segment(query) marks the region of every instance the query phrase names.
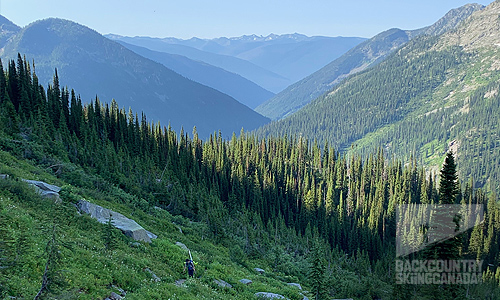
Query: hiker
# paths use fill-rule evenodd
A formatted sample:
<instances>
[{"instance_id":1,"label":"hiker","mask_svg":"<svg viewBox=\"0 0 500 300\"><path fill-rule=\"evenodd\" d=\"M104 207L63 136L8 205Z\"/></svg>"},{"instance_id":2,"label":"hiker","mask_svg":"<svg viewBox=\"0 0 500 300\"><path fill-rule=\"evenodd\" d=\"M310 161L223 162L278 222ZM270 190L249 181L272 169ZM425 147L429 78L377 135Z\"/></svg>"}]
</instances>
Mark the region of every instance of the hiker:
<instances>
[{"instance_id":1,"label":"hiker","mask_svg":"<svg viewBox=\"0 0 500 300\"><path fill-rule=\"evenodd\" d=\"M195 267L193 261L187 258L184 267L184 271L185 271L187 267L189 277L193 278L194 277Z\"/></svg>"}]
</instances>

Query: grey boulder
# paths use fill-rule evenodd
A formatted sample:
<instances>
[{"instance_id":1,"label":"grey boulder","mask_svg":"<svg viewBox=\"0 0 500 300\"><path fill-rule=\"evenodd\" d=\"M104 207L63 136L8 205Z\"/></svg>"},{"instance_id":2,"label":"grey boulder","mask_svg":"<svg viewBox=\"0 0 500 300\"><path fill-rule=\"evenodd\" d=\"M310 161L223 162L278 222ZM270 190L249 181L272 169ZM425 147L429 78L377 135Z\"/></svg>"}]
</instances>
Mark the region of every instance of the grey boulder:
<instances>
[{"instance_id":1,"label":"grey boulder","mask_svg":"<svg viewBox=\"0 0 500 300\"><path fill-rule=\"evenodd\" d=\"M187 251L189 251L188 247L184 244L180 242L176 242L176 245L183 249Z\"/></svg>"},{"instance_id":2,"label":"grey boulder","mask_svg":"<svg viewBox=\"0 0 500 300\"><path fill-rule=\"evenodd\" d=\"M232 285L228 283L223 280L219 279L214 279L214 282L219 286L224 288L224 287L228 288L232 288Z\"/></svg>"},{"instance_id":3,"label":"grey boulder","mask_svg":"<svg viewBox=\"0 0 500 300\"><path fill-rule=\"evenodd\" d=\"M273 293L261 292L257 292L259 293L255 293L255 296L259 298L272 299L287 299L283 296L278 294Z\"/></svg>"},{"instance_id":4,"label":"grey boulder","mask_svg":"<svg viewBox=\"0 0 500 300\"><path fill-rule=\"evenodd\" d=\"M138 241L151 242L151 238L152 240L158 237L154 234L147 231L141 226L133 220L128 218L121 214L89 202L85 200L81 200L77 203L77 207L84 213L88 214L99 222L103 224L107 223L110 218L113 226L119 229L126 235Z\"/></svg>"},{"instance_id":5,"label":"grey boulder","mask_svg":"<svg viewBox=\"0 0 500 300\"><path fill-rule=\"evenodd\" d=\"M53 199L55 203L60 203L61 201L59 193L61 189L60 187L46 183L42 181L31 180L21 179L25 182L34 187L39 194L44 198Z\"/></svg>"},{"instance_id":6,"label":"grey boulder","mask_svg":"<svg viewBox=\"0 0 500 300\"><path fill-rule=\"evenodd\" d=\"M286 283L290 286L294 286L301 290L302 290L302 288L300 284L298 283Z\"/></svg>"},{"instance_id":7,"label":"grey boulder","mask_svg":"<svg viewBox=\"0 0 500 300\"><path fill-rule=\"evenodd\" d=\"M246 284L247 285L252 283L252 281L248 279L242 279L238 281L242 283L242 284Z\"/></svg>"}]
</instances>

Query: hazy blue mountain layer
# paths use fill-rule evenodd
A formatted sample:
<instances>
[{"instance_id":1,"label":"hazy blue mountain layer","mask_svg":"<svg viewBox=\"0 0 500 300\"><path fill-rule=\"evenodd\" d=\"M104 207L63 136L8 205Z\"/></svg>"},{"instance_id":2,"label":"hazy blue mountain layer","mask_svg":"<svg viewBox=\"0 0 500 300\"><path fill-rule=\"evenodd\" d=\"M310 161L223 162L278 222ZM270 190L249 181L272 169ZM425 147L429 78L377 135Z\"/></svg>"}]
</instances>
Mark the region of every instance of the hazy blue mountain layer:
<instances>
[{"instance_id":1,"label":"hazy blue mountain layer","mask_svg":"<svg viewBox=\"0 0 500 300\"><path fill-rule=\"evenodd\" d=\"M69 21L58 19L47 19L32 23L24 28L5 45L2 59L11 58L17 59L17 52L27 56L28 61L36 60L35 71L41 83L51 82L56 67L63 80L60 85L76 89L80 93L83 101L88 102L98 96L102 102L110 102L114 97L126 110L130 107L139 112L143 110L153 122L159 121L166 126L169 122L177 130L183 126L188 133L196 126L200 135L206 137L215 131L220 130L229 137L233 131L239 132L243 126L246 130L265 124L268 120L231 97L216 90L187 79L162 65L145 58L108 39L91 29Z\"/></svg>"},{"instance_id":2,"label":"hazy blue mountain layer","mask_svg":"<svg viewBox=\"0 0 500 300\"><path fill-rule=\"evenodd\" d=\"M154 61L158 62L187 78L220 91L234 98L240 102L253 109L265 101L274 96L274 93L268 91L238 74L232 73L218 67L213 66L203 62L190 59L184 56L155 51L142 47L133 45L119 40L119 43L138 54Z\"/></svg>"},{"instance_id":3,"label":"hazy blue mountain layer","mask_svg":"<svg viewBox=\"0 0 500 300\"><path fill-rule=\"evenodd\" d=\"M169 43L162 39L147 37L126 37L115 35L107 35L107 37L114 40L121 41L134 45L144 47L154 51L185 56L193 60L198 60L223 69L240 75L257 84L267 90L276 93L292 83L290 79L258 66L248 61L232 56L217 54L205 51L199 50L195 48L183 45Z\"/></svg>"}]
</instances>

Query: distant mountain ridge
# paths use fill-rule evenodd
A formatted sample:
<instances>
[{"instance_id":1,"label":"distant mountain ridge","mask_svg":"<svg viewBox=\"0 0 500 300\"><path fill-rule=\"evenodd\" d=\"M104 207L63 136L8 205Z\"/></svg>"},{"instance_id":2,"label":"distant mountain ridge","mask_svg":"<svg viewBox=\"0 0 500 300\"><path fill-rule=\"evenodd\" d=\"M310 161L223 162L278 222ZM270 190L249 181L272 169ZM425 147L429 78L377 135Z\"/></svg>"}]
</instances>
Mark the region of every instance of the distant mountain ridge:
<instances>
[{"instance_id":1,"label":"distant mountain ridge","mask_svg":"<svg viewBox=\"0 0 500 300\"><path fill-rule=\"evenodd\" d=\"M122 45L140 55L157 62L187 78L218 90L234 98L243 104L253 109L262 103L274 96L274 93L266 90L258 85L239 75L211 65L198 61L192 60L184 56L155 51L142 47L133 45L122 41L117 41Z\"/></svg>"},{"instance_id":2,"label":"distant mountain ridge","mask_svg":"<svg viewBox=\"0 0 500 300\"><path fill-rule=\"evenodd\" d=\"M186 40L173 38L124 37L113 35L108 35L111 39L121 40L128 43L148 48L152 50L183 55L193 59L200 60L238 74L252 81L273 92L279 92L294 82L314 72L343 54L366 39L355 37L329 37L317 36L309 37L298 33L280 35L271 34L267 36L250 35L238 37L225 37L210 39L191 38ZM256 66L279 77L271 78L265 74L250 72L241 66L235 65L237 61ZM226 60L222 62L214 59L222 55Z\"/></svg>"},{"instance_id":3,"label":"distant mountain ridge","mask_svg":"<svg viewBox=\"0 0 500 300\"><path fill-rule=\"evenodd\" d=\"M85 103L98 96L102 102L110 102L113 98L117 100L120 106L126 108L131 107L138 112L144 111L150 121L160 121L165 127L170 123L174 129L179 130L182 125L188 133L196 126L200 137L206 138L210 134L219 130L224 134L229 136L234 132L238 132L243 128L250 129L265 124L268 120L229 96L218 91L185 78L160 64L145 58L108 39L91 29L73 22L59 19L47 19L34 22L23 28L9 40L1 56L2 60L17 58L17 52L27 56L28 61L36 60L36 74L43 85L51 81L56 67L62 80L61 86L73 87Z\"/></svg>"},{"instance_id":4,"label":"distant mountain ridge","mask_svg":"<svg viewBox=\"0 0 500 300\"><path fill-rule=\"evenodd\" d=\"M21 29L21 28L6 18L0 15L0 48L4 47L8 40Z\"/></svg>"},{"instance_id":5,"label":"distant mountain ridge","mask_svg":"<svg viewBox=\"0 0 500 300\"><path fill-rule=\"evenodd\" d=\"M387 30L360 44L347 52L339 58L322 68L318 71L288 87L274 97L257 107L256 111L272 119L277 120L285 117L297 111L307 104L332 88L342 80L351 75L366 69L376 64L382 60L388 55L406 43L411 39L421 35L437 35L455 28L475 11L482 10L484 6L477 4L468 4L459 8L451 10L437 22L430 26L415 30L403 30L395 28Z\"/></svg>"},{"instance_id":6,"label":"distant mountain ridge","mask_svg":"<svg viewBox=\"0 0 500 300\"><path fill-rule=\"evenodd\" d=\"M210 52L199 50L195 48L183 45L167 43L161 39L146 37L126 37L112 34L105 36L113 40L125 42L129 44L146 48L154 51L180 55L187 57L193 60L201 61L209 64L240 75L257 84L265 89L274 93L281 91L282 88L287 86L292 83L289 79L265 69L245 60L226 55L215 54Z\"/></svg>"}]
</instances>

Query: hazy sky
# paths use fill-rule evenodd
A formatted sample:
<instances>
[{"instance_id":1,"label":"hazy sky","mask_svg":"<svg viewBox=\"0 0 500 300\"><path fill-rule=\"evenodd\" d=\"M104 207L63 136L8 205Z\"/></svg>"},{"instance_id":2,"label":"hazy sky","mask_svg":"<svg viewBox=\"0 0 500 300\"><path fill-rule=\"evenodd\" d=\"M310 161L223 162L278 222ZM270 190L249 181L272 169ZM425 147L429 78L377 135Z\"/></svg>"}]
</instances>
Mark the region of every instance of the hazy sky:
<instances>
[{"instance_id":1,"label":"hazy sky","mask_svg":"<svg viewBox=\"0 0 500 300\"><path fill-rule=\"evenodd\" d=\"M451 9L469 3L490 4L493 0L479 0L471 2L464 0L277 0L91 0L0 0L0 13L18 25L24 26L36 20L51 17L68 19L90 27L103 34L112 33L130 36L144 36L188 38L192 37L211 38L223 36L230 37L248 34L267 35L271 33L280 34L297 32L308 35L371 37L382 31L395 27L403 29L416 29L432 24Z\"/></svg>"}]
</instances>

